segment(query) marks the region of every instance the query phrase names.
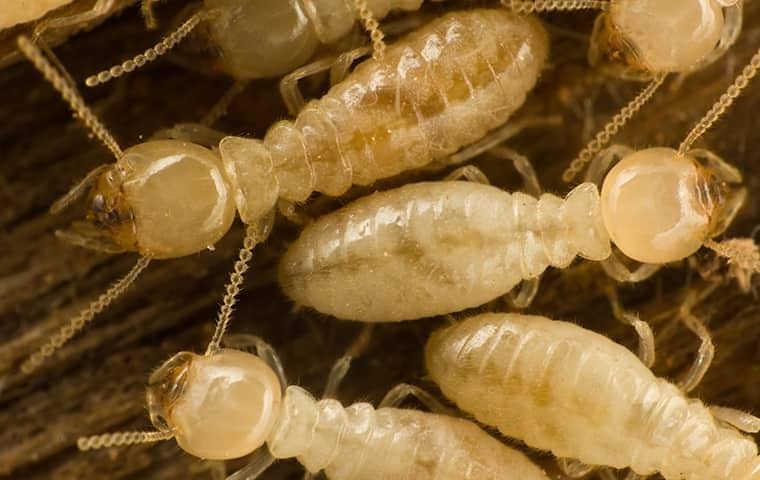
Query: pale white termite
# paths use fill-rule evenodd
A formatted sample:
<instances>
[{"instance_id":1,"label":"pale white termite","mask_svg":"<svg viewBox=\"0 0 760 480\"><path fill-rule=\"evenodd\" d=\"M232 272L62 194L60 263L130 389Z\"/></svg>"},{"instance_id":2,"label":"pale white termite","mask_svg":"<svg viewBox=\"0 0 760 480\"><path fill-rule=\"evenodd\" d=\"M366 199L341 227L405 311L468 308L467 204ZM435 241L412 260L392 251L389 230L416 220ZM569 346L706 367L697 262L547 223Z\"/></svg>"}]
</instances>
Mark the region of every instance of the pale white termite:
<instances>
[{"instance_id":1,"label":"pale white termite","mask_svg":"<svg viewBox=\"0 0 760 480\"><path fill-rule=\"evenodd\" d=\"M285 254L280 265L280 285L295 302L339 318L373 322L392 322L450 313L483 304L509 292L519 281L537 278L547 267L566 268L576 255L603 262L608 273L619 280L636 281L654 273L659 265L684 259L705 245L757 272L760 266L755 245L718 244L710 239L726 230L745 197L740 173L707 150L691 150L691 144L725 111L760 66L759 51L735 82L685 139L678 151L667 148L651 148L635 152L612 146L595 160L590 177L599 179L616 157L624 157L605 178L600 193L595 183L585 182L573 189L564 200L548 193L537 197L535 176L527 159L516 157L532 188L533 196L518 192L511 194L488 185L463 182L445 182L412 184L363 198L308 225ZM632 273L611 249L610 238L627 257L646 263Z\"/></svg>"},{"instance_id":2,"label":"pale white termite","mask_svg":"<svg viewBox=\"0 0 760 480\"><path fill-rule=\"evenodd\" d=\"M23 369L31 370L78 331L130 284L151 258L171 258L192 254L213 246L228 230L237 211L249 227L241 257L250 258L250 252L267 230L277 201L302 202L315 192L339 196L353 184L363 185L409 170L451 160L450 155L472 142L498 140L516 129L514 124L501 127L520 106L537 80L548 54L548 37L536 19L516 15L500 8L448 13L391 44L381 60L367 59L319 100L310 101L294 121L281 121L273 126L262 141L233 137L224 137L215 151L189 142L174 140L148 141L123 150L85 104L78 93L26 38L19 38L19 46L91 130L114 154L117 163L96 169L54 206L54 211L63 208L91 187L88 222L79 222L64 236L79 245L111 252L138 251L143 257L136 267L48 342Z\"/></svg>"},{"instance_id":3,"label":"pale white termite","mask_svg":"<svg viewBox=\"0 0 760 480\"><path fill-rule=\"evenodd\" d=\"M87 86L95 86L132 71L154 60L172 48L202 23L206 22L211 44L217 52L217 67L239 80L282 76L296 69L310 71L320 62L304 65L315 53L321 45L333 44L350 32L359 18L371 34L377 56L382 56L384 47L383 37L376 20L384 18L393 11L416 11L424 0L203 0L202 6L179 27L154 46L135 57L87 78ZM143 10L150 24L154 23L151 5L157 0L143 0Z\"/></svg>"},{"instance_id":4,"label":"pale white termite","mask_svg":"<svg viewBox=\"0 0 760 480\"><path fill-rule=\"evenodd\" d=\"M640 80L651 80L649 84L614 117L577 156L562 176L565 181L570 182L621 127L648 101L663 82L667 74L673 73L686 74L702 68L720 58L736 40L742 25L742 0L570 0L566 1L542 0L501 0L504 4L520 12L595 9L604 11L597 18L591 38L588 56L591 63L619 77Z\"/></svg>"},{"instance_id":5,"label":"pale white termite","mask_svg":"<svg viewBox=\"0 0 760 480\"><path fill-rule=\"evenodd\" d=\"M756 444L736 430L717 421L714 413L698 400L689 398L672 383L657 377L628 350L605 337L571 323L551 320L543 317L515 314L481 314L435 332L427 343L425 357L428 372L447 397L484 424L495 426L505 435L522 440L529 446L589 464L631 469L639 474L648 475L660 472L667 480L760 480L760 461ZM739 412L732 412L731 424L740 425L735 419Z\"/></svg>"},{"instance_id":6,"label":"pale white termite","mask_svg":"<svg viewBox=\"0 0 760 480\"><path fill-rule=\"evenodd\" d=\"M151 420L158 431L113 433L81 438L77 443L81 450L149 442L174 438L184 451L203 459L226 460L254 454L252 463L227 479L253 480L276 459L295 458L311 473L323 471L333 480L373 480L379 478L411 478L421 480L486 480L491 479L548 480L547 476L523 454L497 441L470 421L441 414L396 408L407 395L414 395L435 411L446 411L432 396L413 386L402 384L391 390L376 409L368 403L357 403L347 407L332 399L317 400L301 387L288 385L274 349L256 337L244 336L242 342L256 348L258 356L236 349L220 348L219 342L227 324L220 323L204 356L182 351L166 362L151 376L147 392L147 402ZM325 394L332 397L340 380L347 371L353 352L340 359L331 372Z\"/></svg>"}]
</instances>

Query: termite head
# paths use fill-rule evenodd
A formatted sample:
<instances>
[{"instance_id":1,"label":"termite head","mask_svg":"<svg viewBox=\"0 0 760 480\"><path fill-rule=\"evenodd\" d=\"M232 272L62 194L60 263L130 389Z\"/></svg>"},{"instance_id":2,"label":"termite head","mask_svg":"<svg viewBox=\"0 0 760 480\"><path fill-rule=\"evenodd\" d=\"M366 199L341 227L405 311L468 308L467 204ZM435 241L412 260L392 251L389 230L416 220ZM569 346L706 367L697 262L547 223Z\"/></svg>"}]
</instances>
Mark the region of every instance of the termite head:
<instances>
[{"instance_id":1,"label":"termite head","mask_svg":"<svg viewBox=\"0 0 760 480\"><path fill-rule=\"evenodd\" d=\"M597 19L592 37L589 55L592 64L600 64L618 76L638 78L648 78L658 74L685 73L701 67L713 61L723 54L734 41L741 26L741 0L613 0L608 11Z\"/></svg>"},{"instance_id":2,"label":"termite head","mask_svg":"<svg viewBox=\"0 0 760 480\"><path fill-rule=\"evenodd\" d=\"M220 460L232 459L244 456L264 445L274 426L280 412L282 387L276 375L269 366L255 355L232 349L223 349L215 353L203 356L187 352L179 353L166 362L151 376L147 391L147 402L152 422L161 431L171 431L180 447L191 454L205 459Z\"/></svg>"},{"instance_id":3,"label":"termite head","mask_svg":"<svg viewBox=\"0 0 760 480\"><path fill-rule=\"evenodd\" d=\"M228 230L234 218L235 208L229 183L223 171L221 160L217 154L198 145L175 140L161 140L142 143L126 150L116 164L98 172L97 176L89 180L92 185L86 222L77 223L67 237L76 243L109 251L137 251L142 255L157 258L170 258L192 254L214 245Z\"/></svg>"},{"instance_id":4,"label":"termite head","mask_svg":"<svg viewBox=\"0 0 760 480\"><path fill-rule=\"evenodd\" d=\"M311 57L319 44L311 19L307 16L302 0L204 0L205 7L215 13L209 20L210 34L219 53L221 68L237 78L279 77L302 65Z\"/></svg>"},{"instance_id":5,"label":"termite head","mask_svg":"<svg viewBox=\"0 0 760 480\"><path fill-rule=\"evenodd\" d=\"M650 148L629 154L610 170L603 183L601 195L603 219L611 239L625 255L637 261L660 264L680 260L693 254L709 239L723 232L732 220L745 197L745 190L737 185L742 179L737 171L709 152L696 150L683 154L669 148Z\"/></svg>"}]
</instances>

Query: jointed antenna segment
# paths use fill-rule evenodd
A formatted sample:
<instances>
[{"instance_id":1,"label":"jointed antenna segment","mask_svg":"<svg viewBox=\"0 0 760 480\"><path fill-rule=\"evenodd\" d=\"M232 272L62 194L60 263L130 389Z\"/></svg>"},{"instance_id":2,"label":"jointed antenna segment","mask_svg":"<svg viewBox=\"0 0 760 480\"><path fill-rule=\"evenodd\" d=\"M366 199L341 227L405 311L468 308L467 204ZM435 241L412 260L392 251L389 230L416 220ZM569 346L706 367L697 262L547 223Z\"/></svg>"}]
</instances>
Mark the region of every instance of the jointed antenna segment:
<instances>
[{"instance_id":1,"label":"jointed antenna segment","mask_svg":"<svg viewBox=\"0 0 760 480\"><path fill-rule=\"evenodd\" d=\"M377 21L372 13L368 8L366 0L353 0L358 13L358 15L365 28L369 33L373 44L373 52L372 57L376 60L382 59L386 49L386 45L384 41L384 35Z\"/></svg>"},{"instance_id":2,"label":"jointed antenna segment","mask_svg":"<svg viewBox=\"0 0 760 480\"><path fill-rule=\"evenodd\" d=\"M44 56L38 47L31 42L26 36L19 36L17 40L18 48L43 75L60 94L74 112L91 131L114 155L118 160L122 155L122 151L117 142L102 123L98 119L93 112L89 109L74 85L70 84L65 78Z\"/></svg>"},{"instance_id":3,"label":"jointed antenna segment","mask_svg":"<svg viewBox=\"0 0 760 480\"><path fill-rule=\"evenodd\" d=\"M563 181L568 182L572 181L577 175L609 141L633 116L653 95L662 84L666 75L657 75L634 99L612 118L610 122L596 136L579 154L565 171L562 176Z\"/></svg>"},{"instance_id":4,"label":"jointed antenna segment","mask_svg":"<svg viewBox=\"0 0 760 480\"><path fill-rule=\"evenodd\" d=\"M28 374L34 371L49 357L94 319L96 315L102 311L128 288L151 261L149 257L140 257L135 265L126 275L117 281L105 292L83 310L50 338L47 343L31 356L21 365L21 369L24 374Z\"/></svg>"},{"instance_id":5,"label":"jointed antenna segment","mask_svg":"<svg viewBox=\"0 0 760 480\"><path fill-rule=\"evenodd\" d=\"M84 451L96 449L106 448L145 443L161 441L170 439L174 436L170 431L162 432L157 431L151 432L134 431L132 432L125 432L109 433L87 437L82 437L78 439L77 444L79 450Z\"/></svg>"},{"instance_id":6,"label":"jointed antenna segment","mask_svg":"<svg viewBox=\"0 0 760 480\"><path fill-rule=\"evenodd\" d=\"M597 133L593 140L585 147L571 163L562 175L562 180L569 183L594 157L626 123L649 101L665 79L665 75L658 75L643 90L610 120L601 132Z\"/></svg>"},{"instance_id":7,"label":"jointed antenna segment","mask_svg":"<svg viewBox=\"0 0 760 480\"><path fill-rule=\"evenodd\" d=\"M607 10L609 7L609 1L603 0L538 0L534 1L518 0L502 0L501 3L516 12L526 14L534 12L579 10L584 9Z\"/></svg>"},{"instance_id":8,"label":"jointed antenna segment","mask_svg":"<svg viewBox=\"0 0 760 480\"><path fill-rule=\"evenodd\" d=\"M760 67L760 47L748 64L744 68L742 72L702 119L696 125L681 144L679 148L679 153L684 154L691 148L692 144L704 134L733 103L757 72Z\"/></svg>"},{"instance_id":9,"label":"jointed antenna segment","mask_svg":"<svg viewBox=\"0 0 760 480\"><path fill-rule=\"evenodd\" d=\"M196 13L192 16L173 32L153 46L132 58L99 73L88 77L85 82L87 86L92 87L105 83L126 73L131 72L153 61L173 48L187 36L198 24L209 16L208 12L202 11Z\"/></svg>"},{"instance_id":10,"label":"jointed antenna segment","mask_svg":"<svg viewBox=\"0 0 760 480\"><path fill-rule=\"evenodd\" d=\"M232 312L242 285L245 273L249 267L249 263L252 257L252 252L256 245L261 241L262 229L260 225L252 224L247 227L243 245L239 252L238 258L233 266L233 270L230 277L218 316L216 329L206 350L205 354L210 355L218 351L220 348L221 341L231 319Z\"/></svg>"}]
</instances>

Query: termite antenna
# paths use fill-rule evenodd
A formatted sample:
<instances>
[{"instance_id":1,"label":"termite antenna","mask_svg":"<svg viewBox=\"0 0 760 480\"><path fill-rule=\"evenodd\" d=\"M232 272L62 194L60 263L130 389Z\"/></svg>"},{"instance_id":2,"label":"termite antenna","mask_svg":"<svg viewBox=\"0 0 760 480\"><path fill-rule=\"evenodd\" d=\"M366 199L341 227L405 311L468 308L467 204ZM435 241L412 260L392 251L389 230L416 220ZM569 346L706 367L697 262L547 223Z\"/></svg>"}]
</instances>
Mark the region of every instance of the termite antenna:
<instances>
[{"instance_id":1,"label":"termite antenna","mask_svg":"<svg viewBox=\"0 0 760 480\"><path fill-rule=\"evenodd\" d=\"M162 441L173 438L173 433L169 431L152 431L148 432L140 431L134 431L130 432L121 432L109 433L86 437L80 437L77 441L77 446L80 451L86 451L96 449L106 448Z\"/></svg>"},{"instance_id":2,"label":"termite antenna","mask_svg":"<svg viewBox=\"0 0 760 480\"><path fill-rule=\"evenodd\" d=\"M689 133L679 147L679 153L684 154L691 148L692 144L704 134L733 103L757 72L760 67L760 49L758 49L750 61L744 68L741 74L736 78L734 82L706 114Z\"/></svg>"},{"instance_id":3,"label":"termite antenna","mask_svg":"<svg viewBox=\"0 0 760 480\"><path fill-rule=\"evenodd\" d=\"M140 257L137 262L126 275L111 285L108 289L51 337L41 348L22 363L21 370L24 374L30 374L43 364L45 360L66 343L78 332L91 322L97 314L101 312L127 289L150 263L150 257Z\"/></svg>"},{"instance_id":4,"label":"termite antenna","mask_svg":"<svg viewBox=\"0 0 760 480\"><path fill-rule=\"evenodd\" d=\"M369 34L373 44L373 51L372 58L376 60L382 59L384 55L386 47L384 40L384 34L380 28L378 23L371 11L369 9L366 0L353 0L360 20Z\"/></svg>"},{"instance_id":5,"label":"termite antenna","mask_svg":"<svg viewBox=\"0 0 760 480\"><path fill-rule=\"evenodd\" d=\"M18 36L17 43L19 49L61 95L76 115L87 127L113 154L117 160L122 157L122 150L108 130L88 107L77 90L44 56L39 48L30 41L27 36Z\"/></svg>"},{"instance_id":6,"label":"termite antenna","mask_svg":"<svg viewBox=\"0 0 760 480\"><path fill-rule=\"evenodd\" d=\"M144 19L145 23L147 29L152 30L156 29L158 24L157 20L153 6L161 0L142 0L141 5L141 13Z\"/></svg>"},{"instance_id":7,"label":"termite antenna","mask_svg":"<svg viewBox=\"0 0 760 480\"><path fill-rule=\"evenodd\" d=\"M173 48L195 29L194 28L202 21L210 17L209 12L203 11L199 11L193 15L181 25L176 30L142 53L98 73L90 76L84 81L87 86L92 87L106 83L111 80L133 71L153 61Z\"/></svg>"},{"instance_id":8,"label":"termite antenna","mask_svg":"<svg viewBox=\"0 0 760 480\"><path fill-rule=\"evenodd\" d=\"M230 322L234 306L237 301L237 297L241 289L245 274L249 267L249 263L252 257L252 252L256 245L266 239L271 231L274 219L274 211L263 220L247 226L242 248L239 252L238 258L233 266L229 281L225 288L225 292L220 309L214 334L206 350L205 355L212 355L220 349L221 342Z\"/></svg>"},{"instance_id":9,"label":"termite antenna","mask_svg":"<svg viewBox=\"0 0 760 480\"><path fill-rule=\"evenodd\" d=\"M610 140L642 107L646 103L650 100L653 95L665 80L666 75L662 74L656 76L641 92L615 115L595 137L578 155L570 164L568 168L563 172L562 179L567 183L573 180L577 175Z\"/></svg>"},{"instance_id":10,"label":"termite antenna","mask_svg":"<svg viewBox=\"0 0 760 480\"><path fill-rule=\"evenodd\" d=\"M537 0L533 1L521 0L500 0L505 7L509 8L518 13L526 14L535 12L554 11L583 10L583 9L606 10L609 8L610 0Z\"/></svg>"}]
</instances>

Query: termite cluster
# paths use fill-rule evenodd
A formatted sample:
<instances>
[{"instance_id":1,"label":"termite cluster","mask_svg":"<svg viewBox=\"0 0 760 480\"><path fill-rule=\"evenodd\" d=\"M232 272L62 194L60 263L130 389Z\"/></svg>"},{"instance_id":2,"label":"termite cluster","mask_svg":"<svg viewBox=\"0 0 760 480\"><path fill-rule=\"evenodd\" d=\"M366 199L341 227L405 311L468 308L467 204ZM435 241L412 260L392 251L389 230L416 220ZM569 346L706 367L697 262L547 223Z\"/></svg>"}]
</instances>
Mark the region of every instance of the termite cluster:
<instances>
[{"instance_id":1,"label":"termite cluster","mask_svg":"<svg viewBox=\"0 0 760 480\"><path fill-rule=\"evenodd\" d=\"M732 387L760 385L758 357L734 355L758 340L755 273L760 272L760 253L750 230L735 226L757 193L751 167L734 156L752 159L752 82L760 66L759 32L747 19L760 17L760 9L740 0L461 1L383 0L207 0L181 7L141 1L146 29L163 29L161 39L139 52L120 50L125 59L97 59L73 75L41 35L21 34L14 39L20 53L50 86L106 151L60 182L46 219L62 216L56 236L92 259L138 254L134 266L93 299L68 294L72 306L26 337L5 358L0 400L22 406L50 372L60 372L64 384L72 359L90 349L107 358L109 346L83 343L95 332L134 345L111 313L125 301L142 304L139 322L122 309L132 328L170 337L174 353L155 370L125 374L148 379L144 403L152 428L93 392L93 396L116 410L97 423L69 426L45 455L79 448L77 462L130 462L128 451L176 445L208 470L182 473L195 478L291 478L276 460L296 458L308 477L354 480L379 478L456 479L642 478L658 474L667 480L760 480L758 401L724 405L706 384L717 367ZM118 139L120 116L107 111L131 90L162 74L182 79L153 100L153 109L184 101L198 114L145 130L130 143ZM216 74L217 102L198 104L175 86L207 79L189 67L194 57L184 43L202 44ZM589 111L581 92L604 77L619 108L607 118ZM52 18L46 29L75 21L56 11L65 1L26 11L20 1L7 24ZM216 257L211 274L172 275L164 264ZM744 112L745 147L718 142L737 109ZM164 321L164 312L185 310L206 317L206 327L183 336L182 316ZM159 291L132 299L144 278L157 291L181 282L188 299L170 299ZM274 84L283 101L275 116L249 99L271 98ZM33 472L33 462L8 456L5 473ZM85 99L114 84L101 110ZM349 366L384 373L360 379ZM300 378L301 371L323 379L323 388ZM690 105L688 112L662 112L669 105ZM299 350L333 359L315 362ZM727 328L709 320L723 312ZM215 328L207 320L218 302ZM86 478L60 468L55 475ZM74 56L77 39L64 48ZM97 0L92 9L114 6ZM108 449L111 459L90 450ZM123 468L113 479L135 473Z\"/></svg>"}]
</instances>

